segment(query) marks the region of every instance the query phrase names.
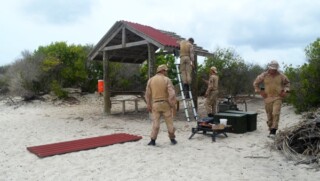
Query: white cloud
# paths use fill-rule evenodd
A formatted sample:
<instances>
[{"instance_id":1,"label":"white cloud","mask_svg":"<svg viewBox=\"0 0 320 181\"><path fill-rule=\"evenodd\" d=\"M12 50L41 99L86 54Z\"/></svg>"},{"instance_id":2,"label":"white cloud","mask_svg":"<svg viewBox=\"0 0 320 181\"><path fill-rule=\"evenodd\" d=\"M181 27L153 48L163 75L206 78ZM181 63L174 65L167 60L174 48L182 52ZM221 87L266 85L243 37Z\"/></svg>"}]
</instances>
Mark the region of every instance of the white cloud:
<instances>
[{"instance_id":1,"label":"white cloud","mask_svg":"<svg viewBox=\"0 0 320 181\"><path fill-rule=\"evenodd\" d=\"M249 46L240 46L242 47L237 47L237 49L241 57L246 57L246 62L251 63L258 64L262 66L266 65L272 60L276 60L283 65L301 65L305 63L305 59L304 50L299 48L278 49L266 49L254 50Z\"/></svg>"},{"instance_id":2,"label":"white cloud","mask_svg":"<svg viewBox=\"0 0 320 181\"><path fill-rule=\"evenodd\" d=\"M33 19L38 19L42 21L45 21L49 23L58 24L74 23L74 22L90 13L91 0L81 0L77 1L71 0L33 0L31 1L26 2L28 3L23 3L22 9L22 14L32 18Z\"/></svg>"},{"instance_id":3,"label":"white cloud","mask_svg":"<svg viewBox=\"0 0 320 181\"><path fill-rule=\"evenodd\" d=\"M26 50L34 51L38 46L46 45L56 41L65 41L71 44L96 44L117 20L125 20L151 26L156 28L174 32L186 38L193 37L197 44L210 51L214 51L216 47L227 48L233 48L245 61L258 63L262 65L271 59L279 59L279 62L283 61L287 64L300 65L305 63L304 48L319 37L320 21L320 13L319 9L320 1L314 0L298 1L284 0L280 1L260 0L230 0L226 1L218 0L205 0L195 1L191 0L161 1L139 0L134 1L128 0L116 1L106 0L81 0L77 1L65 0L50 1L46 0L32 0L26 1L12 0L3 4L0 8L0 19L1 31L0 38L4 46L0 46L0 65L11 63L19 56L21 51Z\"/></svg>"}]
</instances>

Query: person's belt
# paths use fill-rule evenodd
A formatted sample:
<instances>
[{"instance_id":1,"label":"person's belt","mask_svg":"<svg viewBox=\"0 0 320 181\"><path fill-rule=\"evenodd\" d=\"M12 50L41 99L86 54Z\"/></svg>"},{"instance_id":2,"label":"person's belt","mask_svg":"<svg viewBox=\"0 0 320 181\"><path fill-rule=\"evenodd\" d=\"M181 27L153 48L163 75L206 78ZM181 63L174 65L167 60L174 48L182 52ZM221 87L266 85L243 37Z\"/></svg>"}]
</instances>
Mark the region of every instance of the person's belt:
<instances>
[{"instance_id":1,"label":"person's belt","mask_svg":"<svg viewBox=\"0 0 320 181\"><path fill-rule=\"evenodd\" d=\"M158 101L154 101L154 103L159 102L166 102L166 100L156 100Z\"/></svg>"}]
</instances>

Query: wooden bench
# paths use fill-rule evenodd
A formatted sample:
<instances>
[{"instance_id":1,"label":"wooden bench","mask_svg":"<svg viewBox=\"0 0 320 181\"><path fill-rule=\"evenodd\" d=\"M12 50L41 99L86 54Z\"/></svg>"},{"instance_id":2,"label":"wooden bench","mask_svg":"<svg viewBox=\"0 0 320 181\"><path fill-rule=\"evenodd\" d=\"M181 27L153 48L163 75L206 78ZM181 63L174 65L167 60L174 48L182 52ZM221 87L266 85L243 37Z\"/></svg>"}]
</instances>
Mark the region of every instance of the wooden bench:
<instances>
[{"instance_id":1,"label":"wooden bench","mask_svg":"<svg viewBox=\"0 0 320 181\"><path fill-rule=\"evenodd\" d=\"M111 89L110 93L112 98L113 97L119 95L133 95L137 97L134 99L117 99L111 100L111 104L117 102L121 102L122 106L122 114L125 114L126 108L126 102L134 102L135 108L135 113L139 112L138 111L138 103L140 100L144 100L144 102L146 102L144 96L144 91L112 91Z\"/></svg>"},{"instance_id":2,"label":"wooden bench","mask_svg":"<svg viewBox=\"0 0 320 181\"><path fill-rule=\"evenodd\" d=\"M138 111L138 103L140 99L123 99L117 100L118 99L110 101L113 103L117 102L121 102L122 106L122 114L125 114L126 106L126 104L124 103L129 102L134 102L135 109L135 113L139 112Z\"/></svg>"},{"instance_id":3,"label":"wooden bench","mask_svg":"<svg viewBox=\"0 0 320 181\"><path fill-rule=\"evenodd\" d=\"M112 97L118 95L134 95L138 97L138 98L142 98L145 102L144 94L146 93L143 91L110 91L111 98Z\"/></svg>"}]
</instances>

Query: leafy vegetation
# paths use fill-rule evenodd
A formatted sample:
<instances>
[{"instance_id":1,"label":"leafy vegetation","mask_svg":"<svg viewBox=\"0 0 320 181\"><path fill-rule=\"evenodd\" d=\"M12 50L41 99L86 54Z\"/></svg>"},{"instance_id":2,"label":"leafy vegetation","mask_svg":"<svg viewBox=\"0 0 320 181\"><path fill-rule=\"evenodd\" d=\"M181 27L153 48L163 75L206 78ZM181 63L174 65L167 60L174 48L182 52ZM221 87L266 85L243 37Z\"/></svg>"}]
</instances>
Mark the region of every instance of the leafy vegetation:
<instances>
[{"instance_id":1,"label":"leafy vegetation","mask_svg":"<svg viewBox=\"0 0 320 181\"><path fill-rule=\"evenodd\" d=\"M46 46L40 46L33 52L23 51L21 59L16 60L13 64L0 67L0 94L8 93L18 95L25 97L35 96L52 92L60 98L64 98L68 96L63 88L80 88L84 92L93 92L97 90L97 83L99 79L103 79L103 66L101 61L88 61L87 56L92 49L93 45L69 45L65 42L56 42ZM218 48L212 53L215 55L204 60L203 64L199 64L197 68L198 94L203 95L207 87L203 80L208 80L210 67L215 66L218 70L218 74L220 78L219 85L220 96L245 94L250 95L254 94L252 84L257 75L265 70L261 66L247 63L232 49L226 49ZM320 106L320 39L318 39L306 47L305 51L308 62L299 67L295 68L290 65L286 65L284 73L287 75L291 82L291 92L286 101L294 106L298 112L305 111ZM144 90L148 77L148 66L146 62L140 65L134 64L126 64L111 62L109 71L111 89L116 91L131 90ZM169 68L168 75L176 86L177 82L176 72L175 57L160 51L156 57L156 67L161 64L166 64Z\"/></svg>"},{"instance_id":2,"label":"leafy vegetation","mask_svg":"<svg viewBox=\"0 0 320 181\"><path fill-rule=\"evenodd\" d=\"M0 67L0 94L5 94L9 92L8 85L9 87L8 83L9 81L6 75L6 73L8 69L9 66L2 66L4 67Z\"/></svg>"},{"instance_id":3,"label":"leafy vegetation","mask_svg":"<svg viewBox=\"0 0 320 181\"><path fill-rule=\"evenodd\" d=\"M291 82L291 88L292 90L288 98L288 102L292 104L296 108L297 112L306 111L316 107L319 107L320 103L320 86L319 82L320 78L320 40L319 37L316 41L307 46L305 50L308 63L306 63L300 67L294 68L291 66L287 66L285 70L285 74L287 75Z\"/></svg>"},{"instance_id":4,"label":"leafy vegetation","mask_svg":"<svg viewBox=\"0 0 320 181\"><path fill-rule=\"evenodd\" d=\"M32 53L28 51L22 52L22 58L15 61L11 66L1 67L0 80L1 92L5 91L15 95L19 95L23 97L29 97L52 92L60 98L66 98L68 93L62 90L64 88L81 88L81 92L93 92L97 90L97 83L99 79L103 79L103 66L101 61L89 61L87 58L88 53L92 50L92 45L80 46L82 45L68 45L64 42L56 42L46 46L40 46ZM127 64L123 64L111 62L110 65L109 73L111 80L110 85L113 90L128 90L138 87L135 85L140 85L141 79L139 75L139 65Z\"/></svg>"},{"instance_id":5,"label":"leafy vegetation","mask_svg":"<svg viewBox=\"0 0 320 181\"><path fill-rule=\"evenodd\" d=\"M209 58L205 60L203 66L198 66L198 83L199 81L198 88L200 94L204 94L207 87L207 85L203 83L203 79L208 81L209 75L209 71L212 66L214 66L217 68L219 77L219 91L221 96L225 96L230 95L235 96L241 94L253 94L252 83L256 76L264 70L258 65L254 65L246 64L242 58L232 49L225 49L217 48L215 52L213 52L214 56Z\"/></svg>"},{"instance_id":6,"label":"leafy vegetation","mask_svg":"<svg viewBox=\"0 0 320 181\"><path fill-rule=\"evenodd\" d=\"M163 51L161 51L157 57L156 55L155 68L159 66L159 65L166 64L168 67L168 76L172 81L175 86L178 82L177 79L177 75L175 62L175 58L173 55L169 54L162 54ZM146 60L142 65L140 71L140 75L142 78L144 85L147 83L148 77L148 65Z\"/></svg>"},{"instance_id":7,"label":"leafy vegetation","mask_svg":"<svg viewBox=\"0 0 320 181\"><path fill-rule=\"evenodd\" d=\"M57 42L46 46L41 46L32 53L28 51L22 52L22 58L15 61L12 65L8 67L4 77L5 82L11 94L26 96L30 96L48 93L51 91L58 93L57 88L72 87L79 87L84 86L88 78L88 75L92 75L92 69L87 69L86 66L87 58L90 48L89 46L73 45L68 45L64 42ZM58 97L63 96L59 94Z\"/></svg>"}]
</instances>

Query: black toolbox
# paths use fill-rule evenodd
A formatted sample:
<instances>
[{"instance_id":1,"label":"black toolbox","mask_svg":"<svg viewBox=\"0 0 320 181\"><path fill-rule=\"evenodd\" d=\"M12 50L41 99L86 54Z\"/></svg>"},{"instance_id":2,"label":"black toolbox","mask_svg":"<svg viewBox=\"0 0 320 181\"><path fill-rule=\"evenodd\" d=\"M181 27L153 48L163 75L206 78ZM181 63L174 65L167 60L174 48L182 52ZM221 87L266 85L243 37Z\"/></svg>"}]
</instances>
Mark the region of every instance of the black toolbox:
<instances>
[{"instance_id":1,"label":"black toolbox","mask_svg":"<svg viewBox=\"0 0 320 181\"><path fill-rule=\"evenodd\" d=\"M232 110L228 110L224 112L228 113L243 114L245 114L247 119L247 131L252 132L250 131L255 131L257 128L257 113L255 112L250 112L252 111L247 112L241 111Z\"/></svg>"},{"instance_id":2,"label":"black toolbox","mask_svg":"<svg viewBox=\"0 0 320 181\"><path fill-rule=\"evenodd\" d=\"M247 126L248 128L247 122L247 118L246 114L232 113L223 112L219 112L214 115L214 122L216 123L220 123L219 119L227 119L227 125L231 125L232 126L230 130L227 132L236 133L243 133L247 132Z\"/></svg>"}]
</instances>

